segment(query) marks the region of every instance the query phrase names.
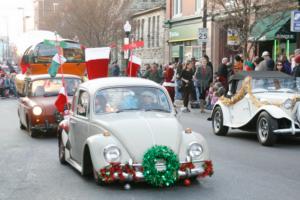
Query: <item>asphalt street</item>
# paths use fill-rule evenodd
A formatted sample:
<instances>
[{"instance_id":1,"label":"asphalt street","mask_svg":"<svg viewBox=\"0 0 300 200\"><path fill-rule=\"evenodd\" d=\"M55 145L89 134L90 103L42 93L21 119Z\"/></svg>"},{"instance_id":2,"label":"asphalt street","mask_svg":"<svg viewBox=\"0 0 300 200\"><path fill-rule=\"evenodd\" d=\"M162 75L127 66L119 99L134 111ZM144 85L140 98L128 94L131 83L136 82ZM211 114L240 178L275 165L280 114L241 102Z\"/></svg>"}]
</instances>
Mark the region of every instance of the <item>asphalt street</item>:
<instances>
[{"instance_id":1,"label":"asphalt street","mask_svg":"<svg viewBox=\"0 0 300 200\"><path fill-rule=\"evenodd\" d=\"M206 120L209 114L200 114L199 110L195 110L191 113L184 113L179 117L185 127L189 127L205 136L209 144L211 157L213 161L215 173L212 177L193 183L189 188L180 183L172 187L160 189L151 187L146 184L132 184L130 190L125 190L121 184L115 184L107 186L97 186L91 177L83 177L70 166L62 166L58 160L58 154L57 139L52 136L33 139L28 136L27 132L19 129L17 113L17 100L0 100L0 200L52 200L111 199L133 200L138 199L185 199L238 200L254 199L271 200L298 200L300 196L300 139L294 138L281 138L275 147L264 147L259 144L254 133L247 133L235 130L225 137L214 136L212 132L211 123Z\"/></svg>"}]
</instances>

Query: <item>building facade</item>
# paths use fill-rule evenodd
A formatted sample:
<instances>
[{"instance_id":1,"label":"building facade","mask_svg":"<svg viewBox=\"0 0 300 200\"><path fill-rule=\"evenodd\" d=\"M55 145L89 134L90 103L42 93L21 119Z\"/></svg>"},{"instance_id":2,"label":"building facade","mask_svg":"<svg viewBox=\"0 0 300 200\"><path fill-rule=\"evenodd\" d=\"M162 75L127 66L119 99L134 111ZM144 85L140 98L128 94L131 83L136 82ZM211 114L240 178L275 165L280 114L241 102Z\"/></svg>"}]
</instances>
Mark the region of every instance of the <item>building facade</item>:
<instances>
[{"instance_id":1,"label":"building facade","mask_svg":"<svg viewBox=\"0 0 300 200\"><path fill-rule=\"evenodd\" d=\"M134 13L137 12L150 9L157 7L159 7L165 5L166 0L132 0L131 12L132 10Z\"/></svg>"},{"instance_id":2,"label":"building facade","mask_svg":"<svg viewBox=\"0 0 300 200\"><path fill-rule=\"evenodd\" d=\"M138 12L132 15L132 21L134 25L133 35L135 40L144 40L144 47L134 50L134 54L141 58L143 64L157 63L162 65L168 61L165 53L166 41L166 33L164 28L165 12L165 7L161 6L163 7L158 7Z\"/></svg>"},{"instance_id":3,"label":"building facade","mask_svg":"<svg viewBox=\"0 0 300 200\"><path fill-rule=\"evenodd\" d=\"M64 0L34 0L34 24L35 30L42 30L47 29L47 24L45 24L45 20L50 16L54 14L58 8L58 6L63 6Z\"/></svg>"}]
</instances>

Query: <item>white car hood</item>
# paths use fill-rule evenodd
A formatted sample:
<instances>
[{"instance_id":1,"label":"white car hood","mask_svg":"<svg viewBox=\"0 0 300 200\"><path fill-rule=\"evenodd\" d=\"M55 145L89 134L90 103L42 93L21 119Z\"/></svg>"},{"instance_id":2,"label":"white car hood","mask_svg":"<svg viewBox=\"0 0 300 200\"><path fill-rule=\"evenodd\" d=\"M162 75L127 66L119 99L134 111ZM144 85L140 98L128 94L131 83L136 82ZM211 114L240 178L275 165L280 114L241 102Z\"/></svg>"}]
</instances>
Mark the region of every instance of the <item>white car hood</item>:
<instances>
[{"instance_id":1,"label":"white car hood","mask_svg":"<svg viewBox=\"0 0 300 200\"><path fill-rule=\"evenodd\" d=\"M96 120L97 123L111 132L114 137L116 137L128 152L131 157L138 162L142 162L143 155L147 150L155 145L163 145L167 146L172 149L175 153L179 153L180 144L182 135L182 127L179 123L174 115L170 113L154 112L145 112L130 112L116 113L100 116Z\"/></svg>"}]
</instances>

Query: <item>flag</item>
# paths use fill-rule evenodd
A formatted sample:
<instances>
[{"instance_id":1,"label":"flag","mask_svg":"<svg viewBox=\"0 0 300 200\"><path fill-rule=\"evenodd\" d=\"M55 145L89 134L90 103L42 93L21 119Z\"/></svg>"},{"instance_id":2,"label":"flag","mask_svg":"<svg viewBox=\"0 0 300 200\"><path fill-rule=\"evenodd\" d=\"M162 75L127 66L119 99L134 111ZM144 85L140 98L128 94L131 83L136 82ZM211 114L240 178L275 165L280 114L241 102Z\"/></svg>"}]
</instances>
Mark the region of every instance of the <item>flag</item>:
<instances>
[{"instance_id":1,"label":"flag","mask_svg":"<svg viewBox=\"0 0 300 200\"><path fill-rule=\"evenodd\" d=\"M58 96L55 102L55 105L57 109L60 113L63 113L64 112L64 108L67 103L67 99L65 91L65 89L66 88L62 87L59 92Z\"/></svg>"},{"instance_id":2,"label":"flag","mask_svg":"<svg viewBox=\"0 0 300 200\"><path fill-rule=\"evenodd\" d=\"M61 65L65 63L66 62L66 58L61 55L55 54L54 58L53 56L52 62L48 70L48 72L52 78L56 76L57 73L60 66Z\"/></svg>"},{"instance_id":3,"label":"flag","mask_svg":"<svg viewBox=\"0 0 300 200\"><path fill-rule=\"evenodd\" d=\"M132 55L129 61L128 66L126 71L128 76L133 77L137 77L138 71L141 65L141 59L139 57Z\"/></svg>"},{"instance_id":4,"label":"flag","mask_svg":"<svg viewBox=\"0 0 300 200\"><path fill-rule=\"evenodd\" d=\"M85 51L86 64L87 68L88 78L89 80L97 78L106 77L108 76L108 70L110 51L111 47L104 47L102 48L86 48Z\"/></svg>"}]
</instances>

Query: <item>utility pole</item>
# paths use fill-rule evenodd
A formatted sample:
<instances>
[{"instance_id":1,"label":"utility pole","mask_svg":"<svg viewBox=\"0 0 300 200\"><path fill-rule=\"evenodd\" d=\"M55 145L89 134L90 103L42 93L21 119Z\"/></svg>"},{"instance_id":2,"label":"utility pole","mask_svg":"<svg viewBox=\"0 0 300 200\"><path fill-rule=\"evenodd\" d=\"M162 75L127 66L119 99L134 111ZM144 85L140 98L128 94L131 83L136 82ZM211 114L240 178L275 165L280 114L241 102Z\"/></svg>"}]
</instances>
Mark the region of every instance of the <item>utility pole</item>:
<instances>
[{"instance_id":1,"label":"utility pole","mask_svg":"<svg viewBox=\"0 0 300 200\"><path fill-rule=\"evenodd\" d=\"M300 48L300 32L297 32L296 35L296 44L297 48ZM300 0L298 0L298 10L300 10Z\"/></svg>"},{"instance_id":2,"label":"utility pole","mask_svg":"<svg viewBox=\"0 0 300 200\"><path fill-rule=\"evenodd\" d=\"M203 5L203 19L202 17L203 21L203 28L207 28L207 0L204 0ZM206 55L206 42L203 42L202 45L202 56ZM299 1L300 3L300 0Z\"/></svg>"}]
</instances>

